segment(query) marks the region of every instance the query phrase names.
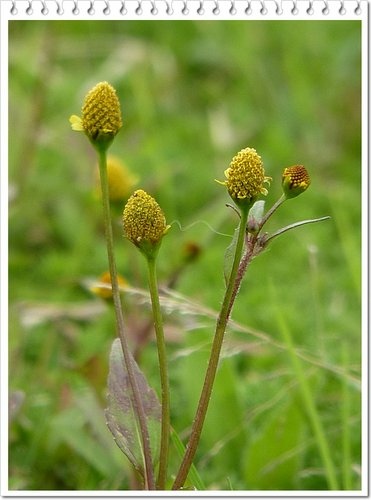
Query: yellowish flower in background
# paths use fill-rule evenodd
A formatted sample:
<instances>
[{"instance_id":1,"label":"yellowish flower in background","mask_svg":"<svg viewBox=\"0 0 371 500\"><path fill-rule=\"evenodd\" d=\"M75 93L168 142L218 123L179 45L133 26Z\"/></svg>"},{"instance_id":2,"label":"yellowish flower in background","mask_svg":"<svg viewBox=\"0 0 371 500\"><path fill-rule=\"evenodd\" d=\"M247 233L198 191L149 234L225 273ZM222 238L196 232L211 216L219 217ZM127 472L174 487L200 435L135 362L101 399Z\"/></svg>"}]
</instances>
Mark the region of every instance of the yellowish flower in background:
<instances>
[{"instance_id":1,"label":"yellowish flower in background","mask_svg":"<svg viewBox=\"0 0 371 500\"><path fill-rule=\"evenodd\" d=\"M111 277L110 272L106 271L99 277L98 281L94 285L90 287L90 291L99 297L105 299L111 299L112 297ZM120 275L117 276L119 288L125 288L128 284L126 280Z\"/></svg>"},{"instance_id":2,"label":"yellowish flower in background","mask_svg":"<svg viewBox=\"0 0 371 500\"><path fill-rule=\"evenodd\" d=\"M139 179L134 175L118 157L109 155L107 159L107 170L109 193L109 197L112 202L118 201L121 202L127 199L132 192ZM99 170L97 167L96 174L97 191L101 192L100 187Z\"/></svg>"},{"instance_id":3,"label":"yellowish flower in background","mask_svg":"<svg viewBox=\"0 0 371 500\"><path fill-rule=\"evenodd\" d=\"M282 175L282 185L284 193L287 198L293 198L304 192L309 186L311 181L308 173L306 169L303 165L296 165L289 167L285 168Z\"/></svg>"},{"instance_id":4,"label":"yellowish flower in background","mask_svg":"<svg viewBox=\"0 0 371 500\"><path fill-rule=\"evenodd\" d=\"M100 82L87 93L83 104L81 117L74 115L70 117L71 128L76 131L84 131L93 144L101 147L109 145L122 126L122 121L120 105L115 89L108 82Z\"/></svg>"},{"instance_id":5,"label":"yellowish flower in background","mask_svg":"<svg viewBox=\"0 0 371 500\"><path fill-rule=\"evenodd\" d=\"M238 204L252 204L261 194L266 195L268 191L264 187L264 183L268 182L271 178L266 176L261 158L257 153L255 149L249 147L240 151L233 158L228 168L224 173L227 179L225 182L216 181L226 186L229 194L234 201Z\"/></svg>"},{"instance_id":6,"label":"yellowish flower in background","mask_svg":"<svg viewBox=\"0 0 371 500\"><path fill-rule=\"evenodd\" d=\"M123 211L123 227L125 236L149 257L153 255L155 251L159 246L163 237L171 226L166 225L166 220L161 208L155 200L143 190L137 190L129 199Z\"/></svg>"}]
</instances>

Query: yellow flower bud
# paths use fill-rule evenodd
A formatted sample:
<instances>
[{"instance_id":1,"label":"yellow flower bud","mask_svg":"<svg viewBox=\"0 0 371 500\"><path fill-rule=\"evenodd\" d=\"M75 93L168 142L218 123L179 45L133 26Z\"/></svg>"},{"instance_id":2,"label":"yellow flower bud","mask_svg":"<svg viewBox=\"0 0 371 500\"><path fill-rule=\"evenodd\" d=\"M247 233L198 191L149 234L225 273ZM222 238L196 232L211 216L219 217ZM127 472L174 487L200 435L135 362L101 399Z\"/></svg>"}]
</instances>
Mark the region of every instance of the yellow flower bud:
<instances>
[{"instance_id":1,"label":"yellow flower bud","mask_svg":"<svg viewBox=\"0 0 371 500\"><path fill-rule=\"evenodd\" d=\"M120 104L114 88L106 82L101 82L91 89L86 96L82 109L82 114L81 118L75 115L70 116L70 122L73 130L79 131L83 130L94 145L107 148L122 126L122 122Z\"/></svg>"},{"instance_id":2,"label":"yellow flower bud","mask_svg":"<svg viewBox=\"0 0 371 500\"><path fill-rule=\"evenodd\" d=\"M161 242L162 238L169 228L166 224L165 216L155 199L142 190L137 190L129 199L123 211L123 226L125 236L141 250L148 257L154 256Z\"/></svg>"},{"instance_id":3,"label":"yellow flower bud","mask_svg":"<svg viewBox=\"0 0 371 500\"><path fill-rule=\"evenodd\" d=\"M287 198L293 198L297 196L306 190L309 186L311 181L308 173L306 169L303 165L297 165L285 168L282 175L282 185L284 193Z\"/></svg>"},{"instance_id":4,"label":"yellow flower bud","mask_svg":"<svg viewBox=\"0 0 371 500\"><path fill-rule=\"evenodd\" d=\"M265 172L261 158L253 148L245 148L238 153L232 160L229 167L224 173L227 179L226 181L220 183L226 186L229 194L234 201L239 205L251 205L261 194L266 195L268 190L263 187L264 183L269 182L270 178L265 176Z\"/></svg>"}]
</instances>

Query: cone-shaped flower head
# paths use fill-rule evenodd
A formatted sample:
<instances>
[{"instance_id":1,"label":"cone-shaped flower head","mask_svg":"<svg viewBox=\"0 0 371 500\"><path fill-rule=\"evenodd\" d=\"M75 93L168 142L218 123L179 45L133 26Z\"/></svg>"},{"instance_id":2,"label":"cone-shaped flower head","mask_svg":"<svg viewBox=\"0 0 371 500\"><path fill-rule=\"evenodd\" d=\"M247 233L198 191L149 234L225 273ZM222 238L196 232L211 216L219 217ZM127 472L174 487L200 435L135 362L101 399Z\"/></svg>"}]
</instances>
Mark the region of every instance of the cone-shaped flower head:
<instances>
[{"instance_id":1,"label":"cone-shaped flower head","mask_svg":"<svg viewBox=\"0 0 371 500\"><path fill-rule=\"evenodd\" d=\"M293 198L304 192L308 188L310 184L310 178L308 173L306 169L303 165L296 165L289 167L285 168L282 175L282 185L284 193L287 199L289 198Z\"/></svg>"},{"instance_id":2,"label":"cone-shaped flower head","mask_svg":"<svg viewBox=\"0 0 371 500\"><path fill-rule=\"evenodd\" d=\"M125 236L133 243L148 257L154 257L161 243L162 238L169 228L166 224L166 220L161 208L155 200L143 190L137 190L129 199L123 211L123 226Z\"/></svg>"},{"instance_id":3,"label":"cone-shaped flower head","mask_svg":"<svg viewBox=\"0 0 371 500\"><path fill-rule=\"evenodd\" d=\"M70 122L73 130L80 131L84 131L94 146L106 149L111 143L116 134L122 126L122 122L120 104L114 88L106 82L100 82L87 93L83 106L81 118L75 115L70 116Z\"/></svg>"},{"instance_id":4,"label":"cone-shaped flower head","mask_svg":"<svg viewBox=\"0 0 371 500\"><path fill-rule=\"evenodd\" d=\"M246 148L238 152L232 160L228 169L224 173L227 179L226 181L220 183L226 186L229 194L236 204L242 206L251 205L261 194L266 195L268 190L264 187L264 183L269 182L270 178L265 176L265 172L261 158L253 148Z\"/></svg>"}]
</instances>

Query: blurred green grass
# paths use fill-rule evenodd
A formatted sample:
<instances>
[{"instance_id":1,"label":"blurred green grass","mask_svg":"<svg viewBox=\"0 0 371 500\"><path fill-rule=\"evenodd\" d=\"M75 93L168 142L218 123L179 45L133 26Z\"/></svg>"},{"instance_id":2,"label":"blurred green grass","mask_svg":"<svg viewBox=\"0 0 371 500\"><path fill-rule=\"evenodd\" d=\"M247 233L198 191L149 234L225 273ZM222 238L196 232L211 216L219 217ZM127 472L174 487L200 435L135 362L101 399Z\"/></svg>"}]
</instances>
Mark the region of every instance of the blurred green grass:
<instances>
[{"instance_id":1,"label":"blurred green grass","mask_svg":"<svg viewBox=\"0 0 371 500\"><path fill-rule=\"evenodd\" d=\"M209 310L194 318L181 306L167 310L174 429L185 439L197 402L213 330L213 310L218 310L223 292L223 254L232 234L237 216L224 205L229 202L225 190L216 184L236 152L246 146L256 147L273 181L267 199L268 207L280 196L280 177L283 167L298 163L306 165L313 182L307 193L283 206L269 224L271 230L300 219L330 215L332 220L284 235L249 268L232 316L246 331L231 326L196 465L208 489L327 489L321 462L300 403L298 388L276 322L275 307L282 310L305 364L340 480L345 457L343 422L344 385L349 389L349 404L351 488L360 488L360 381L361 101L361 23L354 21L72 21L11 21L9 25L9 267L10 391L21 391L24 397L10 428L9 488L17 490L126 489L134 486L128 465L111 439L100 411L104 408L108 352L115 332L111 308L91 295L81 283L107 270L100 202L95 193L95 156L84 136L71 131L68 116L79 113L85 93L96 83L107 79L117 90L122 106L124 126L111 148L141 180L138 185L156 197L173 227L164 241L159 261L160 281L165 283L181 263L184 246L190 242L200 245L203 253L181 274L176 290ZM142 259L121 236L120 213L117 209L115 230L118 267L132 287L145 287L146 274ZM130 333L134 339L150 320L148 309L129 293L124 298ZM155 346L150 341L141 352L141 365L153 384L158 389ZM268 290L273 281L280 303L272 304ZM286 430L280 439L271 438L282 424ZM174 452L171 470L175 472L178 459ZM266 335L262 337L247 333L254 329Z\"/></svg>"}]
</instances>

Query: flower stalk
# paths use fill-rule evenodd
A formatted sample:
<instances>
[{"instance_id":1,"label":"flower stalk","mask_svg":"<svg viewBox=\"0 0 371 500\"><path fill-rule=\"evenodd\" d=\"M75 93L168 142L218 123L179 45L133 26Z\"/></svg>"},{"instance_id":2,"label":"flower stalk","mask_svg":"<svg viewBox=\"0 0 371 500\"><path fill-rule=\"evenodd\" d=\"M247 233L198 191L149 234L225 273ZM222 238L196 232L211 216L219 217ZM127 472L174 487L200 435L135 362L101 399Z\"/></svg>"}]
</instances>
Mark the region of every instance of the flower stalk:
<instances>
[{"instance_id":1,"label":"flower stalk","mask_svg":"<svg viewBox=\"0 0 371 500\"><path fill-rule=\"evenodd\" d=\"M125 236L135 245L146 258L148 269L148 279L157 344L161 386L161 427L160 460L157 484L157 489L164 490L166 483L170 433L170 394L165 341L158 289L156 267L157 255L162 242L162 238L171 227L166 224L166 220L161 208L153 197L141 189L134 192L126 204L123 213L123 227Z\"/></svg>"},{"instance_id":2,"label":"flower stalk","mask_svg":"<svg viewBox=\"0 0 371 500\"><path fill-rule=\"evenodd\" d=\"M235 155L225 173L226 181L216 181L220 184L224 185L235 204L239 209L240 218L232 265L226 285L226 289L222 305L217 322L208 365L190 437L184 457L173 485L173 490L181 488L185 482L198 446L210 399L219 361L226 328L237 293L239 284L236 288L236 282L240 283L242 276L238 276L246 237L246 228L248 220L249 210L260 195L266 195L267 191L264 187L264 183L269 183L270 177L265 176L262 159L253 148L245 148Z\"/></svg>"},{"instance_id":3,"label":"flower stalk","mask_svg":"<svg viewBox=\"0 0 371 500\"><path fill-rule=\"evenodd\" d=\"M156 257L152 258L147 258L148 270L148 278L154 324L156 336L161 384L161 401L162 409L161 434L159 468L157 482L157 489L164 490L166 485L170 434L170 396L169 383L168 368L165 341L162 316L160 305L157 279L156 264Z\"/></svg>"},{"instance_id":4,"label":"flower stalk","mask_svg":"<svg viewBox=\"0 0 371 500\"><path fill-rule=\"evenodd\" d=\"M85 133L98 155L99 174L102 196L103 214L105 229L108 260L117 331L119 337L132 394L132 401L135 411L135 417L138 423L142 445L144 462L144 477L146 489L155 490L155 485L153 465L148 427L142 399L135 374L135 361L130 351L124 328L124 322L113 245L113 236L109 198L110 194L107 167L107 151L122 126L120 103L115 90L108 82L100 82L91 89L86 96L81 111L81 117L72 114L69 120L73 130Z\"/></svg>"},{"instance_id":5,"label":"flower stalk","mask_svg":"<svg viewBox=\"0 0 371 500\"><path fill-rule=\"evenodd\" d=\"M245 204L241 206L240 220L237 240L233 262L221 310L218 318L209 361L200 398L186 451L174 482L172 489L176 490L181 488L186 480L198 446L209 403L218 365L225 332L228 321L236 294L234 294L234 286L238 271L244 244L248 213L250 206Z\"/></svg>"},{"instance_id":6,"label":"flower stalk","mask_svg":"<svg viewBox=\"0 0 371 500\"><path fill-rule=\"evenodd\" d=\"M113 246L113 233L110 213L106 150L104 147L98 150L102 197L103 210L107 247L107 251L112 288L113 301L114 305L117 329L123 352L126 367L133 394L133 403L136 410L136 416L140 428L144 457L144 466L145 486L150 490L155 490L155 483L152 457L149 434L143 405L133 368L133 357L131 356L126 336L124 330L124 322L118 282L118 278Z\"/></svg>"}]
</instances>

